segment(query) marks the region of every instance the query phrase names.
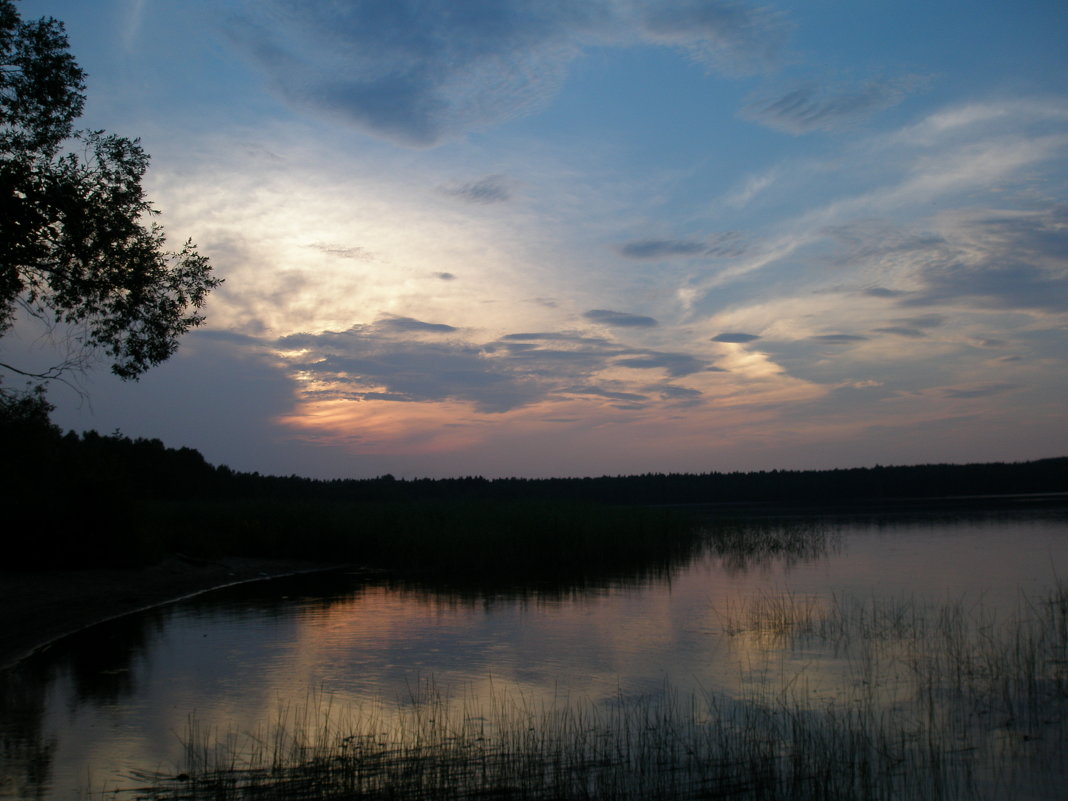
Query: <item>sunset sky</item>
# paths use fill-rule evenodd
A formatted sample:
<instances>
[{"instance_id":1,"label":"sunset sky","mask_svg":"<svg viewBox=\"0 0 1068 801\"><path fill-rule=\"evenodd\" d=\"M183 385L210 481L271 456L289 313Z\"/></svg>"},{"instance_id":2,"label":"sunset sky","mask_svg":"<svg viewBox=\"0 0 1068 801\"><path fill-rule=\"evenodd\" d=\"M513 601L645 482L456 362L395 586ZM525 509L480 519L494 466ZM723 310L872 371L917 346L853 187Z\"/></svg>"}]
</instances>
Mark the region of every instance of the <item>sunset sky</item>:
<instances>
[{"instance_id":1,"label":"sunset sky","mask_svg":"<svg viewBox=\"0 0 1068 801\"><path fill-rule=\"evenodd\" d=\"M136 383L122 383L102 368L81 379L87 402L59 384L50 391L60 426L164 439L241 470L319 476L589 475L1031 459L1068 454L1068 4L1060 0L797 0L760 4L722 0L21 0L23 17L51 15L66 22L73 52L89 75L85 126L138 137L154 159L146 183L174 247L191 236L226 282L210 299L205 326L184 338L177 355ZM0 343L4 356L46 360L48 350L31 328L22 326Z\"/></svg>"}]
</instances>

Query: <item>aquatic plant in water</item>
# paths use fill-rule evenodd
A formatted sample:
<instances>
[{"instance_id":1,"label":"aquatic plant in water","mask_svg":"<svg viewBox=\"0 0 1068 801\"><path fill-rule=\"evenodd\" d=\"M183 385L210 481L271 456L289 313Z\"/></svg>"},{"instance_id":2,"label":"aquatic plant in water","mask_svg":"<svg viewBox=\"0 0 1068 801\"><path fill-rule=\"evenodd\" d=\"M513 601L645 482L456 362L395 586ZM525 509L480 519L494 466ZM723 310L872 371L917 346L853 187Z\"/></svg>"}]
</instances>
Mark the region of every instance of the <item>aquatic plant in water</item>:
<instances>
[{"instance_id":1,"label":"aquatic plant in water","mask_svg":"<svg viewBox=\"0 0 1068 801\"><path fill-rule=\"evenodd\" d=\"M923 605L911 599L884 601L834 597L826 604L807 596L764 597L722 612L724 636L730 639L757 632L771 635L779 648L802 649L817 642L834 648L844 665L832 694L803 676L767 673L735 695L712 691L684 696L667 687L657 697L601 703L565 697L540 702L516 690L499 690L488 701L453 697L428 682L396 705L379 699L371 708L338 709L322 694L300 709L285 709L261 731L243 734L206 731L191 719L185 736L186 762L172 774L137 775L141 787L126 796L147 799L517 799L959 799L1056 798L1068 771L1068 585L1060 582L1045 598L1022 598L1016 613L1002 619L980 604Z\"/></svg>"}]
</instances>

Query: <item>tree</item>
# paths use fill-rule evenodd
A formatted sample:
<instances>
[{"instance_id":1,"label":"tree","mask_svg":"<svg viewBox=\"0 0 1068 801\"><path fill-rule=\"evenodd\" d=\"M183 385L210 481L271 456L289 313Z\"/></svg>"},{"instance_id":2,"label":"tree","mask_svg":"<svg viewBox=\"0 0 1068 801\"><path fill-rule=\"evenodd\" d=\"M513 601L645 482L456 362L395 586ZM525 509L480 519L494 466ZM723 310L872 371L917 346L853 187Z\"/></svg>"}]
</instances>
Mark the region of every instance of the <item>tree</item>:
<instances>
[{"instance_id":1,"label":"tree","mask_svg":"<svg viewBox=\"0 0 1068 801\"><path fill-rule=\"evenodd\" d=\"M205 320L198 311L220 280L212 276L209 262L190 240L177 252L165 251L164 229L151 219L159 213L146 198L141 183L149 161L139 142L101 131L75 130L73 126L84 106L85 75L71 54L63 23L50 18L23 22L12 0L0 0L0 336L9 331L20 311L52 327L63 327L72 356L44 372L34 372L0 363L15 373L47 381L84 366L89 354L102 351L112 362L111 370L123 379L134 379L175 352L178 337Z\"/></svg>"}]
</instances>

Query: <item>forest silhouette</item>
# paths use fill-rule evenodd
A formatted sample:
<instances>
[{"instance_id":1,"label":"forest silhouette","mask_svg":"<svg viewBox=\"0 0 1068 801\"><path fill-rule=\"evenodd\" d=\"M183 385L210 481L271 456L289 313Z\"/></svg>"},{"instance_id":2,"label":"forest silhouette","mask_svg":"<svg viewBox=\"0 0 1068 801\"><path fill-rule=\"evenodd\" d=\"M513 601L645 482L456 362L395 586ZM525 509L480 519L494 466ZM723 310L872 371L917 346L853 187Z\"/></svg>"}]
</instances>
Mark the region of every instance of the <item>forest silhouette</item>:
<instances>
[{"instance_id":1,"label":"forest silhouette","mask_svg":"<svg viewBox=\"0 0 1068 801\"><path fill-rule=\"evenodd\" d=\"M43 413L19 416L9 409L0 424L4 445L2 494L9 522L6 549L11 567L27 569L114 564L144 564L175 552L203 558L237 555L319 559L415 569L465 570L522 568L558 569L564 562L658 559L684 545L700 520L771 514L808 514L830 510L964 513L1057 500L1068 490L1068 456L1015 463L935 464L819 470L777 470L750 472L663 473L575 478L423 478L317 479L244 472L211 464L194 448L170 448L157 439L60 431Z\"/></svg>"}]
</instances>

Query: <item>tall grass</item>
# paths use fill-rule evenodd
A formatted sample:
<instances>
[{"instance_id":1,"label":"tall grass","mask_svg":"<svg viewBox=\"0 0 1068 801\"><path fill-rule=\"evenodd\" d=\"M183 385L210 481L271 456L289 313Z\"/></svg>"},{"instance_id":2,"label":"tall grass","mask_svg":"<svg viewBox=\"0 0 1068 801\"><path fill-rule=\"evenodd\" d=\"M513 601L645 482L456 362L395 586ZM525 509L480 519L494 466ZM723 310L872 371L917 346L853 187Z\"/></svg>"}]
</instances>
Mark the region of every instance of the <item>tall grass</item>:
<instances>
[{"instance_id":1,"label":"tall grass","mask_svg":"<svg viewBox=\"0 0 1068 801\"><path fill-rule=\"evenodd\" d=\"M754 567L777 562L788 568L796 563L823 557L841 547L841 534L835 527L820 519L797 518L792 520L747 518L739 521L727 518L708 522L703 531L710 551L721 559L724 569L729 573L744 572Z\"/></svg>"},{"instance_id":2,"label":"tall grass","mask_svg":"<svg viewBox=\"0 0 1068 801\"><path fill-rule=\"evenodd\" d=\"M1046 597L1022 599L1016 612L1001 619L985 606L954 603L928 607L909 601L834 600L822 606L805 597L764 598L723 612L725 637L735 640L757 631L771 631L784 648L803 650L816 645L837 651L845 667L831 696L800 674L767 675L736 695L713 691L683 695L667 687L655 697L636 701L621 696L607 703L561 697L541 701L517 691L499 691L488 699L454 698L428 683L399 704L380 701L361 709L338 709L321 696L299 710L285 709L264 730L241 735L202 730L191 720L185 739L186 763L174 777L139 775L145 785L135 795L147 799L288 799L698 799L965 799L1058 798L1068 769L1068 585L1058 584Z\"/></svg>"}]
</instances>

